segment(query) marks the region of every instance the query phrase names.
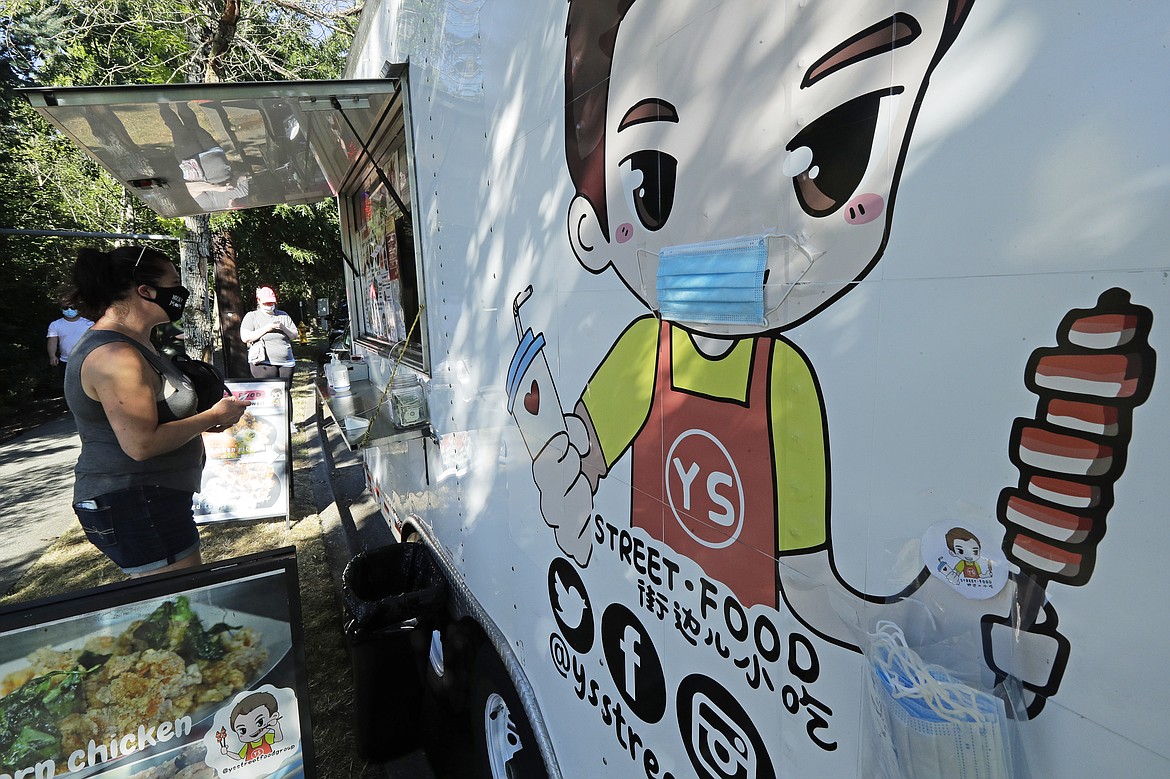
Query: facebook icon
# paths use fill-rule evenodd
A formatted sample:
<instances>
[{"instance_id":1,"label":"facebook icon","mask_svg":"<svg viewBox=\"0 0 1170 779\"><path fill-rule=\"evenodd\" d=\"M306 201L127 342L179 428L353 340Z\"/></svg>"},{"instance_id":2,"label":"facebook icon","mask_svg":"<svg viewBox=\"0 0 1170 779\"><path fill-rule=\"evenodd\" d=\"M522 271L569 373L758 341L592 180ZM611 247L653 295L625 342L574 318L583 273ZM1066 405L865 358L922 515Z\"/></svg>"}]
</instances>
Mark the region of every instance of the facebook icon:
<instances>
[{"instance_id":1,"label":"facebook icon","mask_svg":"<svg viewBox=\"0 0 1170 779\"><path fill-rule=\"evenodd\" d=\"M627 625L623 636L619 643L619 650L626 660L624 668L624 683L625 697L632 699L637 699L637 672L639 665L638 652L641 645L639 632L631 625Z\"/></svg>"},{"instance_id":2,"label":"facebook icon","mask_svg":"<svg viewBox=\"0 0 1170 779\"><path fill-rule=\"evenodd\" d=\"M608 606L603 613L601 624L601 637L606 662L616 687L631 712L644 722L651 723L659 721L665 712L666 700L665 680L659 655L649 634L633 612L617 603Z\"/></svg>"}]
</instances>

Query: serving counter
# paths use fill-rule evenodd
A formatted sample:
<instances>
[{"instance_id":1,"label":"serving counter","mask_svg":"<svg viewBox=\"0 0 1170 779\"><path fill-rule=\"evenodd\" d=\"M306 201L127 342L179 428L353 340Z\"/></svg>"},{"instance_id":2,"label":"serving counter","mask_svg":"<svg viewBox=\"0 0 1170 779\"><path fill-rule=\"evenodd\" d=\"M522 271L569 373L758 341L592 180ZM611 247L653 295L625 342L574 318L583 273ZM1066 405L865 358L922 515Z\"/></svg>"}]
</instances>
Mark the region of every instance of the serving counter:
<instances>
[{"instance_id":1,"label":"serving counter","mask_svg":"<svg viewBox=\"0 0 1170 779\"><path fill-rule=\"evenodd\" d=\"M340 432L348 448L352 451L362 448L382 446L420 438L433 437L431 426L427 423L407 428L395 426L389 406L390 396L383 397L383 387L365 379L351 381L348 394L335 394L325 377L317 377L315 384L316 390L323 404L337 423ZM355 429L346 425L347 416L371 422L368 439L366 435L367 428ZM377 408L382 401L382 409Z\"/></svg>"}]
</instances>

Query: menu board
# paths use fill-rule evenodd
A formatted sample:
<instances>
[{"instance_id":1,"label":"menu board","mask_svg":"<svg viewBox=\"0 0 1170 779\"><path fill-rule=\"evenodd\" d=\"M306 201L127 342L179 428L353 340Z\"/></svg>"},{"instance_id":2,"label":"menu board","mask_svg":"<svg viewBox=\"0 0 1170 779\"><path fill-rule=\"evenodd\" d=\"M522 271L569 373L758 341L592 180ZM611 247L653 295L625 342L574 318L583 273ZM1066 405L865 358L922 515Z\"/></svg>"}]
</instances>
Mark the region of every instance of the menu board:
<instances>
[{"instance_id":1,"label":"menu board","mask_svg":"<svg viewBox=\"0 0 1170 779\"><path fill-rule=\"evenodd\" d=\"M404 279L400 259L400 246L406 221L383 188L379 187L367 196L367 208L362 210L359 227L360 245L365 256L361 277L363 288L365 334L391 342L397 342L406 338L407 330L406 313L404 309Z\"/></svg>"},{"instance_id":2,"label":"menu board","mask_svg":"<svg viewBox=\"0 0 1170 779\"><path fill-rule=\"evenodd\" d=\"M292 480L290 438L291 404L286 381L280 379L258 379L245 381L229 380L225 384L237 399L250 401L250 405L236 425L226 431L202 434L207 456L203 472L201 489L193 498L194 517L197 523L285 516L288 520Z\"/></svg>"},{"instance_id":3,"label":"menu board","mask_svg":"<svg viewBox=\"0 0 1170 779\"><path fill-rule=\"evenodd\" d=\"M290 547L177 572L155 575L46 600L16 605L0 613L0 775L30 777L108 777L112 779L253 779L315 775L306 670L303 653L295 551Z\"/></svg>"}]
</instances>

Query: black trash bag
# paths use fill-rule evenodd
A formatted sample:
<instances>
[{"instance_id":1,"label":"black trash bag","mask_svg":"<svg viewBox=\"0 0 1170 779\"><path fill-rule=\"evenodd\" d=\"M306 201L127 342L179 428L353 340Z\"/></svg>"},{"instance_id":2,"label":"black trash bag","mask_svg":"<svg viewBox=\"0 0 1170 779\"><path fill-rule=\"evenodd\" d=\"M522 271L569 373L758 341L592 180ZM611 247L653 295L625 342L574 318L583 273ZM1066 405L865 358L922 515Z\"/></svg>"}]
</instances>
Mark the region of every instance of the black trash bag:
<instances>
[{"instance_id":1,"label":"black trash bag","mask_svg":"<svg viewBox=\"0 0 1170 779\"><path fill-rule=\"evenodd\" d=\"M380 547L358 554L346 566L342 575L343 598L348 619L345 630L350 639L360 639L385 629L411 628L431 624L442 612L446 604L448 591L447 581L426 546L421 543L411 542Z\"/></svg>"},{"instance_id":2,"label":"black trash bag","mask_svg":"<svg viewBox=\"0 0 1170 779\"><path fill-rule=\"evenodd\" d=\"M347 564L342 576L342 590L347 618L345 632L353 669L354 697L353 733L358 754L368 762L385 762L417 749L421 740L419 724L422 719L423 691L422 667L430 629L437 626L445 609L448 590L446 579L424 543L402 543L374 549L357 555Z\"/></svg>"}]
</instances>

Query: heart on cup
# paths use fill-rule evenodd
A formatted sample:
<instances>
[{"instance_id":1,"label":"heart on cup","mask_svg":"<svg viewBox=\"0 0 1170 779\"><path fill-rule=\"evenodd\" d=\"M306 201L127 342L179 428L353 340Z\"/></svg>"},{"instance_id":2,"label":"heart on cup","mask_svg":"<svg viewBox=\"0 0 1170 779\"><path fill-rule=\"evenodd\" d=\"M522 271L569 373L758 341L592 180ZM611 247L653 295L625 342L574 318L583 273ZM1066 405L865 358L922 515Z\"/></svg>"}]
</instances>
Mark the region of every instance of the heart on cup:
<instances>
[{"instance_id":1,"label":"heart on cup","mask_svg":"<svg viewBox=\"0 0 1170 779\"><path fill-rule=\"evenodd\" d=\"M540 396L539 387L537 381L533 380L531 385L531 389L525 395L523 404L526 411L533 416L537 416L540 405Z\"/></svg>"}]
</instances>

